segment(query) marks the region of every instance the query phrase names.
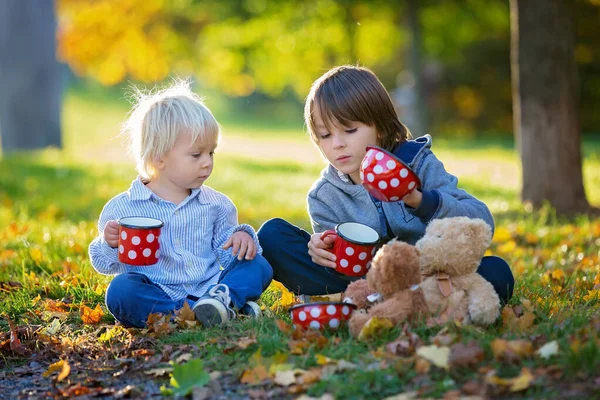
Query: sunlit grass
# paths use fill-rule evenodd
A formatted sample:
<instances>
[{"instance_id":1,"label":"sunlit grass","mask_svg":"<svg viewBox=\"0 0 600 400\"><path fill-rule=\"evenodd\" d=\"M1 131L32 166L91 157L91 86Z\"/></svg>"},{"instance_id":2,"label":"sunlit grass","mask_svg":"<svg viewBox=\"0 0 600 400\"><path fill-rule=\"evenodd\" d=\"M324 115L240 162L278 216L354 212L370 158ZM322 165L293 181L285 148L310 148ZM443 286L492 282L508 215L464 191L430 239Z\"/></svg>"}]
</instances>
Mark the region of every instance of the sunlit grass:
<instances>
[{"instance_id":1,"label":"sunlit grass","mask_svg":"<svg viewBox=\"0 0 600 400\"><path fill-rule=\"evenodd\" d=\"M47 324L53 319L46 302L64 300L73 309L68 322L81 326L77 311L80 304L92 307L103 303L103 295L110 278L96 273L91 266L87 254L87 246L97 233L96 220L105 202L113 196L127 189L136 175L133 163L124 157L118 141L112 141L127 106L110 102L103 106L93 99L72 96L66 101L65 116L66 150L5 157L0 162L0 310L18 324ZM535 311L535 324L526 333L507 329L501 322L487 329L449 326L449 330L463 341L476 340L486 352L486 367L497 369L504 376L516 376L521 366L501 364L491 356L490 344L496 337L554 340L558 340L561 351L550 363L529 358L522 363L529 367L558 364L568 378L577 379L600 367L600 351L597 341L590 339L589 323L597 316L600 305L600 219L583 216L570 220L558 218L550 207L534 211L523 207L519 200L520 176L518 158L509 141L490 139L479 143L435 138L434 151L450 171L459 177L461 186L488 204L495 215L497 226L491 252L507 259L516 277L516 287L511 306L530 301ZM224 149L218 151L215 170L207 184L229 196L237 206L240 222L249 223L257 229L269 218L281 217L310 230L306 209L306 193L325 165L302 131L297 130L283 141L277 129L245 131L238 127L237 137L244 138L244 153L237 154L224 142ZM310 348L305 355L289 355L289 362L299 369L316 367L316 354L355 363L361 368L324 379L309 389L314 396L334 392L341 398L382 396L395 393L417 375L412 364L395 363L364 373L366 367L381 361L373 354L399 335L396 330L372 343L359 343L343 331L326 335L338 341L321 349ZM161 338L160 345L235 341L240 336L255 335L257 346L227 354L220 345L202 347L199 354L210 369L229 370L241 375L259 347L265 358L289 352L286 336L273 324L276 318L287 319L285 307L268 309L277 303L281 293L272 286L261 299L268 318L257 321L241 321L230 325L228 329L182 330ZM585 140L584 175L588 198L594 205L600 205L600 146L598 140ZM427 381L429 395L439 396L478 375L476 371L463 371L459 374L434 370ZM422 339L429 339L440 330L423 326L413 329ZM546 396L553 391L537 384L527 394ZM7 332L6 320L0 317L0 331ZM107 312L102 321L114 323ZM293 154L307 154L295 159Z\"/></svg>"}]
</instances>

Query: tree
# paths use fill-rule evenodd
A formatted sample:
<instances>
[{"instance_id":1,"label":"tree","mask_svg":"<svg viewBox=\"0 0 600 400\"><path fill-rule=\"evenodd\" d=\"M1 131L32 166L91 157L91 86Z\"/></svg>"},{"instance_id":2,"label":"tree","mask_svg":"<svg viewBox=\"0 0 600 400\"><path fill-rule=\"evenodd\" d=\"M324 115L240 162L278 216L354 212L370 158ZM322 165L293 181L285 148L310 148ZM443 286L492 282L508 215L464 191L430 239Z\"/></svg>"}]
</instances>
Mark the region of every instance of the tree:
<instances>
[{"instance_id":1,"label":"tree","mask_svg":"<svg viewBox=\"0 0 600 400\"><path fill-rule=\"evenodd\" d=\"M514 127L522 164L522 200L538 207L547 201L561 214L587 211L589 207L583 184L580 127L576 94L576 69L574 55L574 28L566 0L511 0L511 62L513 93Z\"/></svg>"},{"instance_id":2,"label":"tree","mask_svg":"<svg viewBox=\"0 0 600 400\"><path fill-rule=\"evenodd\" d=\"M62 87L60 66L55 57L56 41L55 35L56 23L53 1L11 0L2 0L0 6L0 128L2 148L4 152L25 149L37 149L49 146L61 147L60 107Z\"/></svg>"}]
</instances>

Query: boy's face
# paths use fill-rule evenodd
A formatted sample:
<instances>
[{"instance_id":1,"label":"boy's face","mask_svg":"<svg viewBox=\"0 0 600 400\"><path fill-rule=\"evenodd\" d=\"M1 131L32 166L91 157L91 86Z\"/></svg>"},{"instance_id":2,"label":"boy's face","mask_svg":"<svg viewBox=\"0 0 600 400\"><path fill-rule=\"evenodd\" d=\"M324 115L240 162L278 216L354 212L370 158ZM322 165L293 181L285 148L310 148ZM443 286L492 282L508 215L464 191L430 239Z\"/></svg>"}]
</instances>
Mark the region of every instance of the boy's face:
<instances>
[{"instance_id":1,"label":"boy's face","mask_svg":"<svg viewBox=\"0 0 600 400\"><path fill-rule=\"evenodd\" d=\"M322 152L330 163L338 170L345 174L349 175L354 183L360 183L360 178L359 173L360 165L366 153L366 147L370 145L378 145L378 138L376 129L360 122L350 122L348 126L343 126L336 121L332 121L329 131L321 117L319 110L315 108L313 115L316 131L316 135L319 139L318 144Z\"/></svg>"},{"instance_id":2,"label":"boy's face","mask_svg":"<svg viewBox=\"0 0 600 400\"><path fill-rule=\"evenodd\" d=\"M199 137L194 143L191 143L191 135L183 133L177 139L172 149L165 154L158 162L157 169L160 181L172 187L172 189L197 189L206 181L212 172L213 168L213 157L217 144L214 140Z\"/></svg>"}]
</instances>

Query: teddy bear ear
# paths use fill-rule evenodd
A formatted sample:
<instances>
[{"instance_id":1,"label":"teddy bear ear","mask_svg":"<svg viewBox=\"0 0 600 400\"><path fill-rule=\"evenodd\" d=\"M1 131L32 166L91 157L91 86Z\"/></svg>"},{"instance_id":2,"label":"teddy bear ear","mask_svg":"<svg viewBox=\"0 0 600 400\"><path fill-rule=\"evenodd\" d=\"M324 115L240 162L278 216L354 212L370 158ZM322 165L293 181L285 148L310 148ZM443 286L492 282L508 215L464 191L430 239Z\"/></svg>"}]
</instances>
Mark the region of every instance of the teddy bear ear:
<instances>
[{"instance_id":1,"label":"teddy bear ear","mask_svg":"<svg viewBox=\"0 0 600 400\"><path fill-rule=\"evenodd\" d=\"M491 242L492 238L491 228L484 220L480 219L473 219L468 226L469 234L474 238L481 238L486 241Z\"/></svg>"}]
</instances>

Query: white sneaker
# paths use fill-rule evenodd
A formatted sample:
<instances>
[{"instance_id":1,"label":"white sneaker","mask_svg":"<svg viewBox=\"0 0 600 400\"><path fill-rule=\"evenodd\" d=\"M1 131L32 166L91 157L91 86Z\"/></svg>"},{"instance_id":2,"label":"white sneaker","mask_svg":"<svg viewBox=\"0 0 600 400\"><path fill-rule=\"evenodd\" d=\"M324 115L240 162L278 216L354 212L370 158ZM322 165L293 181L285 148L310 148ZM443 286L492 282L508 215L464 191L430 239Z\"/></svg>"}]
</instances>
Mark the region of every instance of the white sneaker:
<instances>
[{"instance_id":1,"label":"white sneaker","mask_svg":"<svg viewBox=\"0 0 600 400\"><path fill-rule=\"evenodd\" d=\"M229 289L227 285L223 284L218 284L213 287L193 305L193 310L197 320L201 322L204 327L211 327L211 326L223 324L236 317L235 313L231 307L231 299L229 295Z\"/></svg>"},{"instance_id":2,"label":"white sneaker","mask_svg":"<svg viewBox=\"0 0 600 400\"><path fill-rule=\"evenodd\" d=\"M261 316L262 312L260 307L256 302L252 301L247 301L244 305L239 311L240 314L248 316L253 318L257 318Z\"/></svg>"}]
</instances>

